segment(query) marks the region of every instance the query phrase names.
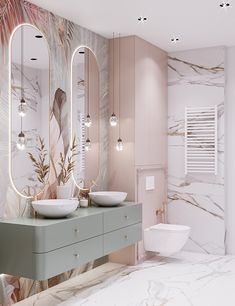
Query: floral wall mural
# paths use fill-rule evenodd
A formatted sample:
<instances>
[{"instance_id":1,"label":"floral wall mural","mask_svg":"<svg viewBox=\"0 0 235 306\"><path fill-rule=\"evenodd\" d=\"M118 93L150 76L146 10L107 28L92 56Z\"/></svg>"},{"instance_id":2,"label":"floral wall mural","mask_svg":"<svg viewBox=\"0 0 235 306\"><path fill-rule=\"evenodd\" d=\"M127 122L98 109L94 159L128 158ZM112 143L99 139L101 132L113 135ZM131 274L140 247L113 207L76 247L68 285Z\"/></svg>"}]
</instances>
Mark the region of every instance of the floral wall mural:
<instances>
[{"instance_id":1,"label":"floral wall mural","mask_svg":"<svg viewBox=\"0 0 235 306\"><path fill-rule=\"evenodd\" d=\"M16 217L28 214L28 201L17 194L12 187L9 178L8 157L9 106L8 77L8 60L9 42L11 34L17 25L24 23L30 23L37 27L45 36L48 42L50 51L50 165L49 182L44 191L43 197L51 198L55 198L59 172L58 165L60 151L68 155L70 144L70 66L71 57L74 51L78 46L83 45L88 46L96 56L100 73L100 128L99 132L100 138L100 169L97 184L100 190L105 189L107 185L108 129L108 41L102 37L69 21L55 15L24 0L0 0L0 78L0 191L0 217ZM28 280L5 275L0 277L0 305L9 305L47 287L49 284L44 285ZM74 271L68 272L56 278L48 281L50 286L88 269L92 268L94 263L90 263Z\"/></svg>"}]
</instances>

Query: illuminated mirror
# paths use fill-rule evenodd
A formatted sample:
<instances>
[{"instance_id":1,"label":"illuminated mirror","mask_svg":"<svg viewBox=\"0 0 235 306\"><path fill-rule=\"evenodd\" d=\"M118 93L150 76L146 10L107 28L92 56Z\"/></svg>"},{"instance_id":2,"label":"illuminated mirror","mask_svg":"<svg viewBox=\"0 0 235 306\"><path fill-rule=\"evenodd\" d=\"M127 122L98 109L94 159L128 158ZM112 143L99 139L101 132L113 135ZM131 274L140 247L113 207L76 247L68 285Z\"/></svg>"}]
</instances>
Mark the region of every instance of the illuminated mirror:
<instances>
[{"instance_id":1,"label":"illuminated mirror","mask_svg":"<svg viewBox=\"0 0 235 306\"><path fill-rule=\"evenodd\" d=\"M72 127L72 139L74 139L77 145L78 150L78 154L76 157L76 162L73 176L76 184L82 187L89 187L93 184L91 182L97 179L99 171L99 119L99 71L95 56L92 51L85 47L81 47L76 50L72 59L72 103L71 107Z\"/></svg>"},{"instance_id":2,"label":"illuminated mirror","mask_svg":"<svg viewBox=\"0 0 235 306\"><path fill-rule=\"evenodd\" d=\"M33 26L27 24L23 24L16 28L11 38L10 53L10 173L13 186L18 193L26 197L34 196L40 193L47 183L49 170L49 102L50 90L49 92L50 72L48 45L45 37L38 29Z\"/></svg>"}]
</instances>

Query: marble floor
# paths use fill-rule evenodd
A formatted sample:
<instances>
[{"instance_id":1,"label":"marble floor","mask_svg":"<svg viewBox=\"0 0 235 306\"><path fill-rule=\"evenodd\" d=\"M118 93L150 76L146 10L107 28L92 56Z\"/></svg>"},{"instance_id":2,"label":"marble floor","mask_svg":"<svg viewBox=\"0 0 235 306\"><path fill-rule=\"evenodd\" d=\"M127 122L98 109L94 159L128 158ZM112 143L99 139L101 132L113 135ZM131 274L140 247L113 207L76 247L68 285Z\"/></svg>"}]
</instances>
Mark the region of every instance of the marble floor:
<instances>
[{"instance_id":1,"label":"marble floor","mask_svg":"<svg viewBox=\"0 0 235 306\"><path fill-rule=\"evenodd\" d=\"M109 263L95 269L51 289L47 292L42 293L20 303L17 305L54 306L52 305L69 306L162 306L235 306L235 256L221 256L209 255L185 252L182 252L171 258L155 257L137 266L126 266Z\"/></svg>"}]
</instances>

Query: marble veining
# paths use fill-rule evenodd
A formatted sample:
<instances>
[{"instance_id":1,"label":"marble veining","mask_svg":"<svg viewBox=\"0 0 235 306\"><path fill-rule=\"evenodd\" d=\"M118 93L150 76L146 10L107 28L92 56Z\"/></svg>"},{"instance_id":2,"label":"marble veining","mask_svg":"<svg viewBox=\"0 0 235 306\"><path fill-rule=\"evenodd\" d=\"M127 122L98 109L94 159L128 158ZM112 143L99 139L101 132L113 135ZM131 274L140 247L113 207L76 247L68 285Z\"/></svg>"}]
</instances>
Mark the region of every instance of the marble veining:
<instances>
[{"instance_id":1,"label":"marble veining","mask_svg":"<svg viewBox=\"0 0 235 306\"><path fill-rule=\"evenodd\" d=\"M129 267L111 263L106 264L91 271L77 277L17 304L20 306L39 306L43 305L78 306L161 306L219 306L223 305L230 306L234 306L235 296L234 285L235 277L235 256L226 256L210 255L186 252L181 252L170 258L164 257L155 257L136 266Z\"/></svg>"},{"instance_id":2,"label":"marble veining","mask_svg":"<svg viewBox=\"0 0 235 306\"><path fill-rule=\"evenodd\" d=\"M209 48L175 53L169 55L168 64L168 222L189 225L192 229L190 238L185 248L187 250L207 253L224 254L225 250L224 244L225 236L224 213L224 88L225 84L224 69L224 48ZM185 107L193 107L214 106L217 105L218 111L218 175L206 174L193 174L185 175L184 171L185 167L184 163L185 155L184 143L185 133Z\"/></svg>"}]
</instances>

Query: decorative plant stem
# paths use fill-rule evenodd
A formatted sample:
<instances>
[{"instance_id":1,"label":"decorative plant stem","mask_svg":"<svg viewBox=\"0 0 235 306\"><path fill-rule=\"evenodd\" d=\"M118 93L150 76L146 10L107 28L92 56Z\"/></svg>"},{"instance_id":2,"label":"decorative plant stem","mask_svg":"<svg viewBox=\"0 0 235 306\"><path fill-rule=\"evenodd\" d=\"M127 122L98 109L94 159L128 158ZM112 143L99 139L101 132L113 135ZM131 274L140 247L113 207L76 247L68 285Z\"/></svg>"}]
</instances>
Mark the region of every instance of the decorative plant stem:
<instances>
[{"instance_id":1,"label":"decorative plant stem","mask_svg":"<svg viewBox=\"0 0 235 306\"><path fill-rule=\"evenodd\" d=\"M37 158L33 156L33 154L28 152L29 157L33 164L35 173L36 173L38 181L43 184L47 183L46 182L46 177L49 171L49 164L46 163L47 150L45 149L44 138L43 140L40 136L38 140L39 144L36 148L38 152L38 156Z\"/></svg>"},{"instance_id":2,"label":"decorative plant stem","mask_svg":"<svg viewBox=\"0 0 235 306\"><path fill-rule=\"evenodd\" d=\"M77 145L75 141L75 136L73 139L72 145L70 149L70 156L67 157L67 161L66 162L66 157L61 151L60 154L60 160L59 165L61 170L58 178L59 182L59 186L61 184L65 185L67 183L71 176L75 166L75 162L74 157L78 154L77 151Z\"/></svg>"}]
</instances>

